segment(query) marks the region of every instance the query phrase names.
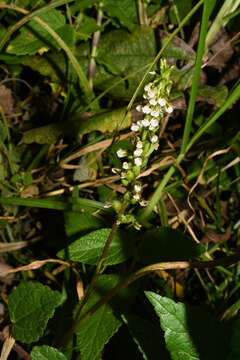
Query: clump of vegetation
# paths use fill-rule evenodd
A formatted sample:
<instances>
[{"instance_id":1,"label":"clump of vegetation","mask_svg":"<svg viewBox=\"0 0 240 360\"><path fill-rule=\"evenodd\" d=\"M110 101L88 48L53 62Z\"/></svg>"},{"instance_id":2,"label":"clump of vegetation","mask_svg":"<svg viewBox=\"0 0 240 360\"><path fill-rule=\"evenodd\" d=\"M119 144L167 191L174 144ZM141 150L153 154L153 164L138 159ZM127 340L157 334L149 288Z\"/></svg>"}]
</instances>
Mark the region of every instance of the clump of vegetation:
<instances>
[{"instance_id":1,"label":"clump of vegetation","mask_svg":"<svg viewBox=\"0 0 240 360\"><path fill-rule=\"evenodd\" d=\"M79 359L83 360L134 359L238 359L240 354L238 343L239 321L239 180L240 143L238 113L240 88L239 79L239 1L145 0L102 1L44 0L1 2L0 53L1 64L0 105L0 218L1 252L0 267L1 359Z\"/></svg>"}]
</instances>

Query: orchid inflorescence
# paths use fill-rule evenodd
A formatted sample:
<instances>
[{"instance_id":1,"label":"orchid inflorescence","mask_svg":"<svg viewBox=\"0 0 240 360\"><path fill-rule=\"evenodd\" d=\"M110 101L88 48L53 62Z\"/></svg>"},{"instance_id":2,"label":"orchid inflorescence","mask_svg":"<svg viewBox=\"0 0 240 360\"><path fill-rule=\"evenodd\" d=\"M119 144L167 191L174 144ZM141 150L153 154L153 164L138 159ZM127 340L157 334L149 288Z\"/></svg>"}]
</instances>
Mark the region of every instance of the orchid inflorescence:
<instances>
[{"instance_id":1,"label":"orchid inflorescence","mask_svg":"<svg viewBox=\"0 0 240 360\"><path fill-rule=\"evenodd\" d=\"M168 65L164 58L160 63L160 74L156 74L155 72L150 72L150 74L155 76L155 79L144 87L144 93L143 97L144 101L144 105L137 105L135 110L144 114L144 118L131 125L131 130L136 134L133 139L134 149L131 153L129 151L119 148L116 155L123 160L121 169L112 169L113 172L120 172L122 185L128 189L124 196L125 200L133 204L139 203L140 205L145 206L146 202L141 198L142 186L141 182L137 179L142 169L147 165L148 159L152 152L158 149L159 145L157 133L160 127L162 118L167 114L171 114L173 111L173 107L169 104L168 100L172 85L172 81L170 79L170 75L173 67Z\"/></svg>"}]
</instances>

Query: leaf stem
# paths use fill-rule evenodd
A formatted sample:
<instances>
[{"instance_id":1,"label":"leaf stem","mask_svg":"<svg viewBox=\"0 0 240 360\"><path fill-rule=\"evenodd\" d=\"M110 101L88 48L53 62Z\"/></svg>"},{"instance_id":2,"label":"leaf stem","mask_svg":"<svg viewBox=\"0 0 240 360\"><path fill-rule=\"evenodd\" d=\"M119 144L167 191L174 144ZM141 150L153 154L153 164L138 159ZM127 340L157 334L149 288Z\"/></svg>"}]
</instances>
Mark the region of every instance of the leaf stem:
<instances>
[{"instance_id":1,"label":"leaf stem","mask_svg":"<svg viewBox=\"0 0 240 360\"><path fill-rule=\"evenodd\" d=\"M62 340L61 347L65 350L67 346L76 329L80 325L78 325L80 317L81 317L81 313L84 307L89 299L91 294L93 290L97 279L100 274L101 271L107 256L107 253L114 236L117 231L120 224L118 220L117 219L113 225L113 226L106 242L102 253L99 261L97 265L94 273L91 280L86 292L82 300L79 308L73 322L73 326L70 329L65 335ZM124 212L128 204L127 202L123 202L120 210L118 214L118 215L122 215Z\"/></svg>"}]
</instances>

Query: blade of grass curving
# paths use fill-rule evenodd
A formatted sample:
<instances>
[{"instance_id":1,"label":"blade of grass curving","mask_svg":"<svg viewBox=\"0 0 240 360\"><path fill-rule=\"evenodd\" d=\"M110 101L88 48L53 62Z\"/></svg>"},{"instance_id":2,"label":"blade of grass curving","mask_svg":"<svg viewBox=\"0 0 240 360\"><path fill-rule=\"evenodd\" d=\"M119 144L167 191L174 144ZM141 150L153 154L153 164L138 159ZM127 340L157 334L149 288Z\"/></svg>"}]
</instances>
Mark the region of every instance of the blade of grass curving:
<instances>
[{"instance_id":1,"label":"blade of grass curving","mask_svg":"<svg viewBox=\"0 0 240 360\"><path fill-rule=\"evenodd\" d=\"M80 84L82 87L86 95L90 95L92 93L86 76L76 58L71 50L67 45L49 25L35 15L37 14L46 12L46 8L49 10L49 6L42 9L39 9L30 14L28 11L18 7L4 4L0 3L0 8L5 8L13 10L19 12L23 14L29 14L25 18L21 19L18 23L14 24L8 31L3 38L0 43L0 51L6 43L10 36L25 23L32 19L39 23L55 40L66 53L70 61L78 76ZM53 4L57 6L64 4L69 1L74 1L72 0L59 0L57 5Z\"/></svg>"},{"instance_id":2,"label":"blade of grass curving","mask_svg":"<svg viewBox=\"0 0 240 360\"><path fill-rule=\"evenodd\" d=\"M207 34L208 24L209 18L213 9L213 5L214 1L210 2L205 0L204 3L202 19L199 39L195 65L189 102L187 112L186 122L185 125L180 154L184 154L185 153L190 134L195 106L198 89L199 85L201 68L205 49L205 42Z\"/></svg>"},{"instance_id":3,"label":"blade of grass curving","mask_svg":"<svg viewBox=\"0 0 240 360\"><path fill-rule=\"evenodd\" d=\"M180 163L185 155L191 129L197 93L199 84L202 61L205 49L205 41L207 33L208 23L209 18L211 13L213 9L213 3L209 2L208 0L204 0L203 12L199 40L197 53L193 79L191 91L186 120L181 148L180 153L177 159L177 162ZM175 171L175 167L173 165L165 175L158 187L155 191L148 205L142 214L142 218L148 217L152 211L162 195L164 189L171 177Z\"/></svg>"}]
</instances>

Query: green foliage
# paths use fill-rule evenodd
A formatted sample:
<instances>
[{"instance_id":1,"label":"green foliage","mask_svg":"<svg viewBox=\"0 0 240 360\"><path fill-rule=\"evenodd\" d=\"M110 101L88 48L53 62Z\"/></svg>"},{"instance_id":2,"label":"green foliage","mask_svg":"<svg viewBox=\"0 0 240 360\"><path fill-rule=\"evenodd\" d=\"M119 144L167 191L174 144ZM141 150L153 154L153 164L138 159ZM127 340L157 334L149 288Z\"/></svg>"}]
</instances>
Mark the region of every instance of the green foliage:
<instances>
[{"instance_id":1,"label":"green foliage","mask_svg":"<svg viewBox=\"0 0 240 360\"><path fill-rule=\"evenodd\" d=\"M35 346L31 352L31 359L34 360L66 360L67 358L58 350L54 348L49 346L44 345L42 346Z\"/></svg>"},{"instance_id":2,"label":"green foliage","mask_svg":"<svg viewBox=\"0 0 240 360\"><path fill-rule=\"evenodd\" d=\"M3 255L0 277L3 283L2 298L8 305L9 316L4 316L0 324L10 328L12 335L33 360L54 359L102 360L120 358L178 360L239 359L239 263L238 247L239 213L239 157L240 151L237 101L240 94L240 86L234 61L238 54L236 35L230 22L226 32L224 28L231 18L237 23L239 1L225 1L220 5L214 0L166 0L80 0L65 0L45 1L15 0L1 3L0 47L1 51L0 88L0 250Z\"/></svg>"},{"instance_id":3,"label":"green foliage","mask_svg":"<svg viewBox=\"0 0 240 360\"><path fill-rule=\"evenodd\" d=\"M44 286L40 283L34 282L22 282L11 294L9 298L8 306L11 322L12 320L13 326L12 331L15 339L25 343L29 343L37 341L43 334L49 320L54 314L55 308L61 304L61 294L56 291L52 291L48 286Z\"/></svg>"},{"instance_id":4,"label":"green foliage","mask_svg":"<svg viewBox=\"0 0 240 360\"><path fill-rule=\"evenodd\" d=\"M226 335L226 329L207 313L200 308L195 308L182 303L177 303L170 299L156 294L152 292L146 292L147 297L154 307L155 310L160 319L161 326L165 333L165 339L168 350L171 355L171 359L176 360L180 359L193 360L204 360L218 358L224 359L226 356L227 345L228 339Z\"/></svg>"},{"instance_id":5,"label":"green foliage","mask_svg":"<svg viewBox=\"0 0 240 360\"><path fill-rule=\"evenodd\" d=\"M8 47L6 51L10 54L21 55L33 55L41 49L45 50L52 47L59 49L59 45L52 38L49 34L40 24L33 20L31 20L28 24L22 27L20 31L21 32L11 43ZM65 17L58 10L52 9L38 17L42 20L47 24L51 26L64 41L68 43L68 46L73 47L74 34L70 26L65 24Z\"/></svg>"},{"instance_id":6,"label":"green foliage","mask_svg":"<svg viewBox=\"0 0 240 360\"><path fill-rule=\"evenodd\" d=\"M103 250L105 244L111 231L111 228L103 228L89 233L83 236L76 240L70 245L65 249L60 251L57 255L61 258L69 259L75 261L93 265L97 264L99 260ZM111 265L118 264L125 261L133 254L134 248L134 244L130 241L130 236L127 232L123 230L119 230L114 236L109 249L105 263L105 265Z\"/></svg>"},{"instance_id":7,"label":"green foliage","mask_svg":"<svg viewBox=\"0 0 240 360\"><path fill-rule=\"evenodd\" d=\"M122 324L122 322L119 316L114 309L113 304L104 304L100 309L96 311L94 315L87 320L80 328L77 332L77 347L79 348L82 360L93 360L98 359L105 345L110 339L119 329ZM108 291L116 285L119 280L119 276L109 275L101 275L96 283L95 289L85 309L85 313L93 305L102 297L104 293ZM121 296L121 292L119 295L119 301ZM120 306L117 310L120 311Z\"/></svg>"}]
</instances>

